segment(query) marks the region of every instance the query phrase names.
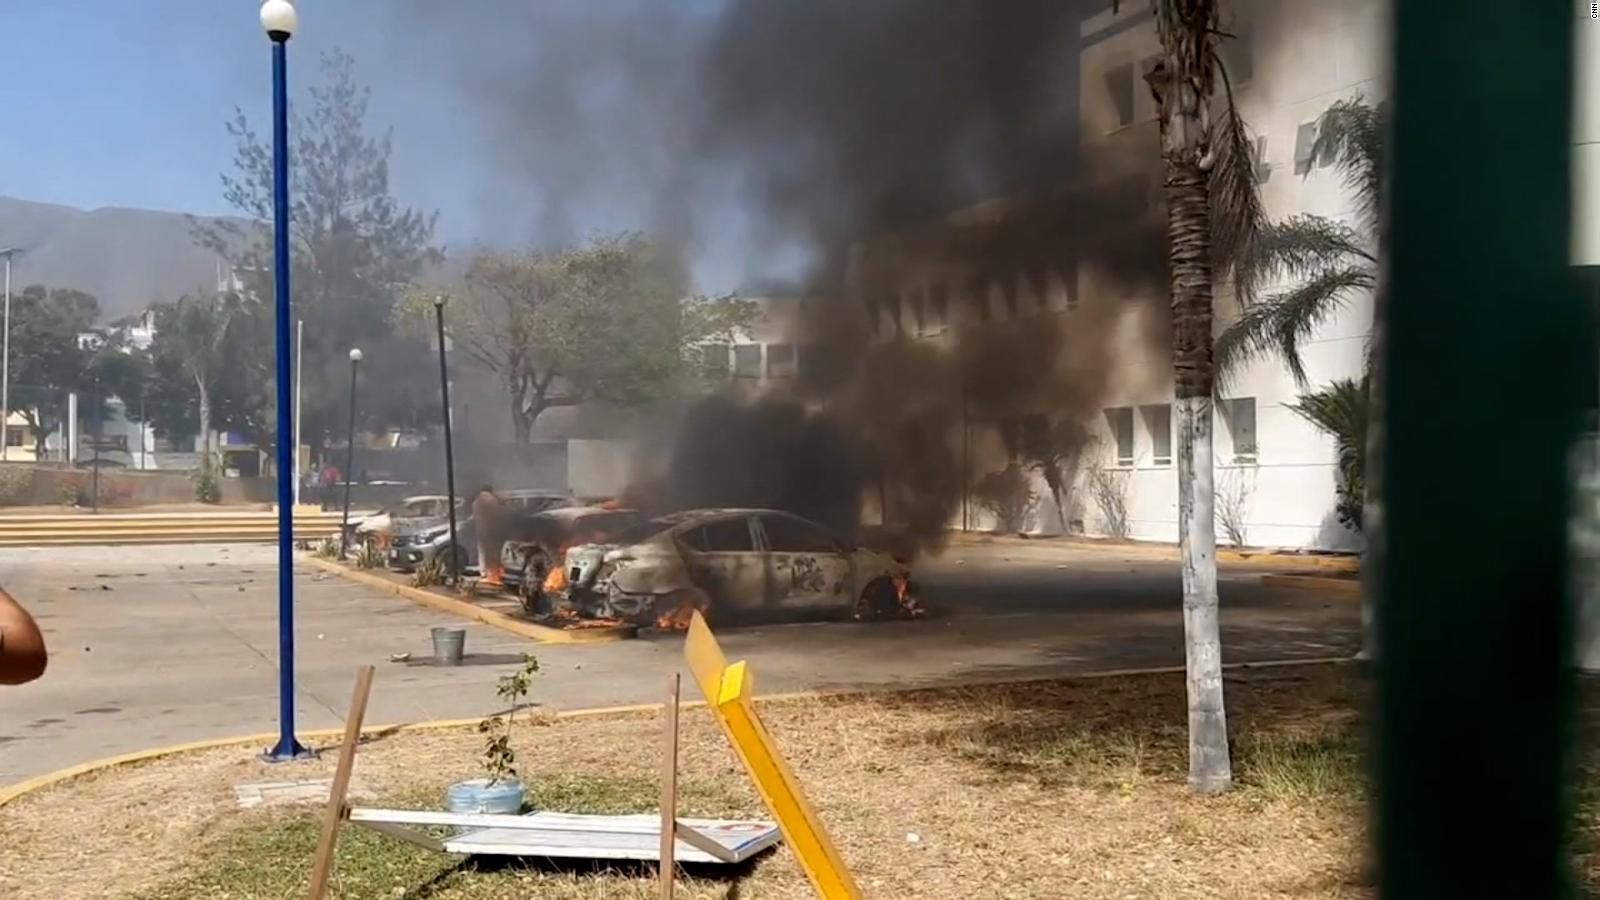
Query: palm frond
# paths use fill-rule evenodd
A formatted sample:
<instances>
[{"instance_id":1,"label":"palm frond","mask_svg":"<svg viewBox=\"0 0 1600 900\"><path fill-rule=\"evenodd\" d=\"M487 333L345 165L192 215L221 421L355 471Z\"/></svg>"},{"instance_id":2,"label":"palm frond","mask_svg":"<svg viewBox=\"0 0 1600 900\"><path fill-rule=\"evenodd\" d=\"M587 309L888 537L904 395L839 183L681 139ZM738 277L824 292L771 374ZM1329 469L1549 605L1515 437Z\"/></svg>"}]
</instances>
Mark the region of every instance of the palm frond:
<instances>
[{"instance_id":1,"label":"palm frond","mask_svg":"<svg viewBox=\"0 0 1600 900\"><path fill-rule=\"evenodd\" d=\"M1334 220L1311 214L1299 214L1285 220L1264 224L1245 267L1258 278L1286 277L1303 278L1330 267L1347 266L1360 262L1375 265L1375 257L1362 247L1359 233L1354 229Z\"/></svg>"},{"instance_id":2,"label":"palm frond","mask_svg":"<svg viewBox=\"0 0 1600 900\"><path fill-rule=\"evenodd\" d=\"M1280 355L1298 385L1306 385L1307 379L1300 347L1328 317L1343 306L1352 291L1371 289L1375 283L1375 272L1367 266L1349 266L1322 270L1294 287L1244 307L1240 317L1217 338L1214 347L1214 357L1219 377L1225 379L1247 360L1263 356Z\"/></svg>"},{"instance_id":3,"label":"palm frond","mask_svg":"<svg viewBox=\"0 0 1600 900\"><path fill-rule=\"evenodd\" d=\"M1341 471L1347 474L1363 472L1367 442L1366 434L1370 416L1368 379L1363 378L1359 383L1352 379L1335 380L1319 390L1301 395L1297 402L1285 406L1336 440Z\"/></svg>"},{"instance_id":4,"label":"palm frond","mask_svg":"<svg viewBox=\"0 0 1600 900\"><path fill-rule=\"evenodd\" d=\"M1223 110L1211 119L1210 147L1214 158L1208 177L1209 185L1214 277L1221 278L1231 272L1240 298L1254 299L1258 272L1249 262L1257 255L1256 246L1266 226L1266 216L1261 202L1256 171L1253 139L1236 106L1230 78L1221 59L1213 48L1211 62L1221 77L1223 88Z\"/></svg>"},{"instance_id":5,"label":"palm frond","mask_svg":"<svg viewBox=\"0 0 1600 900\"><path fill-rule=\"evenodd\" d=\"M1317 135L1311 150L1314 159L1324 160L1334 165L1344 177L1346 185L1355 192L1364 217L1375 223L1381 197L1381 185L1384 108L1369 106L1362 97L1338 101L1328 108L1319 119Z\"/></svg>"}]
</instances>

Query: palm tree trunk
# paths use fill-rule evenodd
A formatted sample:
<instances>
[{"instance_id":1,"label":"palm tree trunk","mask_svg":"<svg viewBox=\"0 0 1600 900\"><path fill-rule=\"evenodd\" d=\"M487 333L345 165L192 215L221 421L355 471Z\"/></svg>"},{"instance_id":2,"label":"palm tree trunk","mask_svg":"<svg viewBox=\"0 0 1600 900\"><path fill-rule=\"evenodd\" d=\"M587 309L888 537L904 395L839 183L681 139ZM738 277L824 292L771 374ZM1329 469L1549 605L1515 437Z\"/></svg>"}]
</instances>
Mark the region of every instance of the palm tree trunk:
<instances>
[{"instance_id":1,"label":"palm tree trunk","mask_svg":"<svg viewBox=\"0 0 1600 900\"><path fill-rule=\"evenodd\" d=\"M1186 657L1190 763L1189 780L1192 789L1204 792L1222 791L1232 786L1223 691L1214 520L1212 301L1207 176L1193 159L1168 159L1166 186L1169 214L1176 413L1178 438L1179 519Z\"/></svg>"}]
</instances>

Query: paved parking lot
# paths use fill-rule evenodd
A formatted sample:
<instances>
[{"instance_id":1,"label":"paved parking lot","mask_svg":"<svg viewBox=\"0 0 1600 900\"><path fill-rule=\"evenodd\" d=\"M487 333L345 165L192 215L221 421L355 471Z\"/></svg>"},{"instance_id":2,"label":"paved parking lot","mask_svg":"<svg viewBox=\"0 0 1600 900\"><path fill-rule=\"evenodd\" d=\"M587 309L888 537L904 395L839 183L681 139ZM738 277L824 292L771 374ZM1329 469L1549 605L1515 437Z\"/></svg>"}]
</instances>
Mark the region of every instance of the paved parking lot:
<instances>
[{"instance_id":1,"label":"paved parking lot","mask_svg":"<svg viewBox=\"0 0 1600 900\"><path fill-rule=\"evenodd\" d=\"M103 756L179 742L274 731L278 726L275 550L265 545L189 546L0 550L0 582L37 615L51 649L50 670L38 683L0 691L0 784ZM887 685L943 685L1183 663L1176 563L1111 547L958 547L919 566L919 581L935 614L927 620L876 624L815 623L742 628L719 635L731 656L751 659L763 693ZM296 704L302 729L339 726L357 664L379 666L367 721L381 723L476 716L495 709L494 681L535 651L544 668L533 697L554 709L655 701L681 659L681 636L668 634L594 647L537 645L492 628L424 610L403 599L298 566ZM1261 586L1258 569L1223 569L1224 645L1228 661L1347 655L1357 647L1359 619L1355 599ZM432 668L429 629L437 624L466 627L468 658L461 668ZM389 662L396 653L413 653L411 663Z\"/></svg>"}]
</instances>

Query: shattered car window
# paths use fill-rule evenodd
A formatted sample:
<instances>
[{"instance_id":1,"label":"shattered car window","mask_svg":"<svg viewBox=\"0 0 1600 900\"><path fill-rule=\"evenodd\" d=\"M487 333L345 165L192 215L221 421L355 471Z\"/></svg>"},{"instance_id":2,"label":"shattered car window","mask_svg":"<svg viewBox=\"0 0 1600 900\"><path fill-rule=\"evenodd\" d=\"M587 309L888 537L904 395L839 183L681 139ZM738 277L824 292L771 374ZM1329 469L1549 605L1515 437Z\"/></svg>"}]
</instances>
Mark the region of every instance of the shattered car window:
<instances>
[{"instance_id":1,"label":"shattered car window","mask_svg":"<svg viewBox=\"0 0 1600 900\"><path fill-rule=\"evenodd\" d=\"M750 552L754 550L749 524L743 517L712 522L686 532L683 537L684 542L693 549L704 552Z\"/></svg>"},{"instance_id":2,"label":"shattered car window","mask_svg":"<svg viewBox=\"0 0 1600 900\"><path fill-rule=\"evenodd\" d=\"M670 521L660 520L649 520L638 524L618 534L615 539L615 543L622 544L633 544L643 542L672 527L675 523Z\"/></svg>"},{"instance_id":3,"label":"shattered car window","mask_svg":"<svg viewBox=\"0 0 1600 900\"><path fill-rule=\"evenodd\" d=\"M762 516L761 520L770 550L782 552L826 554L839 552L841 548L836 540L824 530L800 519L783 516Z\"/></svg>"}]
</instances>

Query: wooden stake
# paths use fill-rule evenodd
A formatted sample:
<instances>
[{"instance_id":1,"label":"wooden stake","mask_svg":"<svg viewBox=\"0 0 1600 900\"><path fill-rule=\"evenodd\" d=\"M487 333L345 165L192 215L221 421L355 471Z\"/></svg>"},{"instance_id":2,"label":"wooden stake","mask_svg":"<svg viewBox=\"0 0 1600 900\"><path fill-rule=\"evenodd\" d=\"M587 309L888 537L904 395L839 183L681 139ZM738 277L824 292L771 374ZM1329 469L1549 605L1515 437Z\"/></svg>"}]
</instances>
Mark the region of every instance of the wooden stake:
<instances>
[{"instance_id":1,"label":"wooden stake","mask_svg":"<svg viewBox=\"0 0 1600 900\"><path fill-rule=\"evenodd\" d=\"M356 681L345 725L345 732L325 814L324 824L314 862L307 896L309 900L322 900L325 893L335 850L338 830L345 813L345 801L351 776L368 698L375 670L372 665L358 667Z\"/></svg>"},{"instance_id":2,"label":"wooden stake","mask_svg":"<svg viewBox=\"0 0 1600 900\"><path fill-rule=\"evenodd\" d=\"M680 693L680 675L674 672L668 679L667 698L663 708L663 761L660 805L661 837L659 860L660 895L663 900L673 900L675 885L675 846L677 834L676 811L678 788L678 744L679 734L678 717Z\"/></svg>"}]
</instances>

